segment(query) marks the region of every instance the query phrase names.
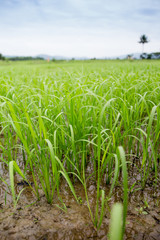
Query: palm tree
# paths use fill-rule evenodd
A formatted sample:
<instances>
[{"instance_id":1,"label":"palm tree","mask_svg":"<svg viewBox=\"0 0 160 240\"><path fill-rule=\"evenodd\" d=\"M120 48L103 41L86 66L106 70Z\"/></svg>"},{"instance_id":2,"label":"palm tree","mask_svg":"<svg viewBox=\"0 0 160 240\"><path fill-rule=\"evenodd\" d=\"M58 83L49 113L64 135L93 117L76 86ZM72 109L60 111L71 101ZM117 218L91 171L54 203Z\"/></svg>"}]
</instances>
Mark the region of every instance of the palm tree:
<instances>
[{"instance_id":1,"label":"palm tree","mask_svg":"<svg viewBox=\"0 0 160 240\"><path fill-rule=\"evenodd\" d=\"M149 42L148 37L144 34L140 36L140 39L139 43L142 44L142 53L143 55L144 48L144 44Z\"/></svg>"}]
</instances>

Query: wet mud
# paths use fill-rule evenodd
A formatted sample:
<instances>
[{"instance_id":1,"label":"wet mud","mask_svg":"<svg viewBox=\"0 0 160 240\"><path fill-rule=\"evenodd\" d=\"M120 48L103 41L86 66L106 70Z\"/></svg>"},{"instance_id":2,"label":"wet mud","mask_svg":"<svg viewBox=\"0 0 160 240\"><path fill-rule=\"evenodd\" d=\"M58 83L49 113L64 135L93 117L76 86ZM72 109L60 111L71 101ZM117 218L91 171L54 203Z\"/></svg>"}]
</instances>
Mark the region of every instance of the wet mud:
<instances>
[{"instance_id":1,"label":"wet mud","mask_svg":"<svg viewBox=\"0 0 160 240\"><path fill-rule=\"evenodd\" d=\"M10 190L6 188L6 184L1 181L0 186L0 240L15 240L19 239L34 240L49 240L53 239L62 240L76 240L80 239L107 240L109 225L111 205L115 202L123 202L122 178L114 189L112 197L106 205L103 222L100 229L97 231L92 222L89 213L85 196L84 190L81 184L77 182L74 186L77 194L80 200L79 204L76 202L65 181L62 181L60 189L60 198L55 193L52 205L48 204L42 191L40 189L40 201L37 201L27 185L20 177L16 176L15 181L15 185L17 193L23 188L26 188L21 195L15 209L13 206ZM131 168L129 172L129 187L133 186L133 183L136 182L133 189L129 194L129 201L127 219L125 237L124 239L131 240L131 239L140 240L160 240L160 183L155 184L151 175L144 190L140 189L140 177L135 168ZM91 179L87 187L89 200L92 212L94 212L96 203L96 185L93 179ZM106 196L111 186L104 183L101 188L105 190ZM1 172L3 169L3 174L8 174L8 170L2 162L1 165Z\"/></svg>"}]
</instances>

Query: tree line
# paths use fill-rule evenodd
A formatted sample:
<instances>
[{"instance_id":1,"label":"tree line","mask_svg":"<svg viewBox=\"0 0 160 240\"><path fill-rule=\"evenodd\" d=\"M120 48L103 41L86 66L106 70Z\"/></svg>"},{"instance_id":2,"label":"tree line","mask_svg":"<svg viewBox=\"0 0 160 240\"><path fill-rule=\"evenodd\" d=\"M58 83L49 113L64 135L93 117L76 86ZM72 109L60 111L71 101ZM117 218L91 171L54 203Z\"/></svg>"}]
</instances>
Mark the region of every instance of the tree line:
<instances>
[{"instance_id":1,"label":"tree line","mask_svg":"<svg viewBox=\"0 0 160 240\"><path fill-rule=\"evenodd\" d=\"M0 60L5 61L3 60L17 61L21 61L36 60L45 60L43 58L39 57L34 57L28 56L24 57L26 56L21 57L15 56L17 57L4 57L0 52Z\"/></svg>"},{"instance_id":2,"label":"tree line","mask_svg":"<svg viewBox=\"0 0 160 240\"><path fill-rule=\"evenodd\" d=\"M0 52L0 60L5 60L5 58Z\"/></svg>"},{"instance_id":3,"label":"tree line","mask_svg":"<svg viewBox=\"0 0 160 240\"><path fill-rule=\"evenodd\" d=\"M11 57L7 58L8 60L13 61L22 61L35 60L45 60L43 58L39 57L33 57L27 56L29 57Z\"/></svg>"}]
</instances>

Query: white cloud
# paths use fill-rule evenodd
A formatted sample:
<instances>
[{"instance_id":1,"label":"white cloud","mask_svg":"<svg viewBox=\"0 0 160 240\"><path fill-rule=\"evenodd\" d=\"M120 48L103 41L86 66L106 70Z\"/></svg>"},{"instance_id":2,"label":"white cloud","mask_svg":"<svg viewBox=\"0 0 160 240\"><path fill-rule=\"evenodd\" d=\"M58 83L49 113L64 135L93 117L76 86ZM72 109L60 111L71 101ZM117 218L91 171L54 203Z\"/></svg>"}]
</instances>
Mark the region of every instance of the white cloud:
<instances>
[{"instance_id":1,"label":"white cloud","mask_svg":"<svg viewBox=\"0 0 160 240\"><path fill-rule=\"evenodd\" d=\"M160 25L159 21L160 17L160 4L159 0L137 0L133 1L123 0L122 1L114 0L110 1L106 0L65 0L61 1L55 0L10 0L4 1L0 0L1 7L0 12L0 29L1 33L0 44L0 50L3 54L28 55L33 55L41 53L68 56L85 56L94 57L112 56L142 51L139 43L137 43L140 35L144 33L149 36L151 41L145 47L146 51L160 51L159 41L160 37Z\"/></svg>"}]
</instances>

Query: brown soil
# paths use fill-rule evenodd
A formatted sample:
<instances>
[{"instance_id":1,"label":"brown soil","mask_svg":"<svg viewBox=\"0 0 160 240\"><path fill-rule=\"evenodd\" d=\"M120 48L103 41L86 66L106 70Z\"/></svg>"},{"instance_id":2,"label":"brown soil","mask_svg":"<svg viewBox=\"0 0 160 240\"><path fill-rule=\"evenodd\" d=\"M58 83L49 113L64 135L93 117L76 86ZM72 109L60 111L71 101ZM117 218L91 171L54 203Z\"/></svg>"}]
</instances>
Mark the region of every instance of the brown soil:
<instances>
[{"instance_id":1,"label":"brown soil","mask_svg":"<svg viewBox=\"0 0 160 240\"><path fill-rule=\"evenodd\" d=\"M112 198L106 207L103 223L99 231L95 229L91 221L85 198L83 187L78 183L74 184L77 194L81 199L81 204L77 203L74 198L65 182L62 182L60 193L61 198L65 204L64 206L55 194L53 202L51 205L47 203L43 192L40 192L40 201L37 201L27 186L22 194L18 203L15 209L13 208L12 199L10 194L8 191L6 202L5 197L6 185L1 181L0 186L1 201L0 199L0 240L16 240L20 239L37 240L48 240L53 239L62 240L75 240L82 239L107 240L110 215L110 208L113 202L122 201L123 193L121 184L115 187ZM139 189L136 191L140 186L138 180L139 176L135 169L133 175L133 168L130 174L129 181L130 187L137 178L137 183L134 188L135 191L129 194L129 202L126 228L125 239L129 240L133 239L138 240L160 240L160 182L156 185L150 180L143 191ZM96 187L93 181L90 181L88 188L88 195L92 211L95 209L96 195ZM16 178L15 186L18 193L24 186L20 179ZM1 162L1 169L6 175L8 170L4 168L4 166ZM106 196L109 189L109 185L101 187L105 190Z\"/></svg>"}]
</instances>

